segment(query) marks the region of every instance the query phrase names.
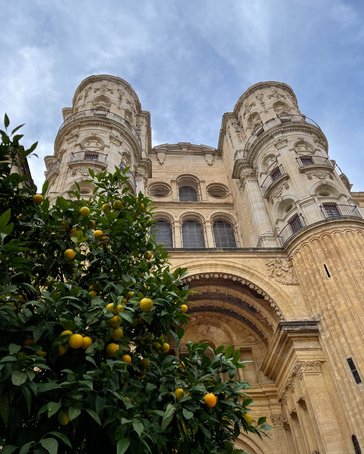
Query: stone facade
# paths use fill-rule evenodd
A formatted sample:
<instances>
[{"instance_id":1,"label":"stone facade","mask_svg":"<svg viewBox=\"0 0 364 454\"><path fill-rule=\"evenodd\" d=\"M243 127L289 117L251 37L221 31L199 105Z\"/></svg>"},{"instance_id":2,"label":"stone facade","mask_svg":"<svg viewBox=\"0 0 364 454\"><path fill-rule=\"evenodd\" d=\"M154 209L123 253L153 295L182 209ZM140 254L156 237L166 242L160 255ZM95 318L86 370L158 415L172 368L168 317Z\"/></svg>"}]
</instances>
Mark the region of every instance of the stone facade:
<instances>
[{"instance_id":1,"label":"stone facade","mask_svg":"<svg viewBox=\"0 0 364 454\"><path fill-rule=\"evenodd\" d=\"M218 147L182 143L151 146L150 114L141 109L140 101L130 85L118 77L99 75L86 78L76 90L71 108L63 108L64 122L56 137L54 155L46 157L46 176L49 181L49 196L53 199L59 194L65 194L78 182L85 197L91 197L92 189L86 181L88 168L113 170L115 166L128 167L132 189L148 194L155 201L156 238L169 248L172 267L188 267L187 282L193 291L189 303L191 317L184 340L207 341L213 346L233 344L247 363L240 376L252 384L250 392L255 401L254 415L266 415L273 428L270 438L262 440L242 435L237 445L252 454L270 453L359 453L364 447L364 329L364 280L364 193L352 193L349 180L329 157L327 140L319 126L300 112L294 92L284 83L266 82L253 85L240 97L232 111L223 115Z\"/></svg>"}]
</instances>

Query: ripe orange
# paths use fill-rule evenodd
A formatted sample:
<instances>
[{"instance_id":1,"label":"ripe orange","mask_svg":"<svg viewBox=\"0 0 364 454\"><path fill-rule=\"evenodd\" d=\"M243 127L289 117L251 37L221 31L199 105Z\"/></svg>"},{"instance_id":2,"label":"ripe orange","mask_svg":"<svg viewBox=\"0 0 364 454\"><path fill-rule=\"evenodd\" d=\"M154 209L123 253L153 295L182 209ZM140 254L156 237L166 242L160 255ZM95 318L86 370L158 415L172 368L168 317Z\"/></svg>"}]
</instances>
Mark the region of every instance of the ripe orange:
<instances>
[{"instance_id":1,"label":"ripe orange","mask_svg":"<svg viewBox=\"0 0 364 454\"><path fill-rule=\"evenodd\" d=\"M68 342L71 348L76 349L78 349L82 347L83 343L83 336L80 334L72 334L69 339Z\"/></svg>"},{"instance_id":2,"label":"ripe orange","mask_svg":"<svg viewBox=\"0 0 364 454\"><path fill-rule=\"evenodd\" d=\"M126 354L124 355L123 355L121 359L128 364L130 364L132 361L132 359L130 355Z\"/></svg>"},{"instance_id":3,"label":"ripe orange","mask_svg":"<svg viewBox=\"0 0 364 454\"><path fill-rule=\"evenodd\" d=\"M248 413L245 413L243 416L243 417L248 424L251 425L253 421L253 417Z\"/></svg>"},{"instance_id":4,"label":"ripe orange","mask_svg":"<svg viewBox=\"0 0 364 454\"><path fill-rule=\"evenodd\" d=\"M151 260L154 256L153 252L149 251L145 252L144 256L147 260Z\"/></svg>"},{"instance_id":5,"label":"ripe orange","mask_svg":"<svg viewBox=\"0 0 364 454\"><path fill-rule=\"evenodd\" d=\"M38 204L42 203L43 199L43 195L38 193L33 195L32 199L35 204Z\"/></svg>"},{"instance_id":6,"label":"ripe orange","mask_svg":"<svg viewBox=\"0 0 364 454\"><path fill-rule=\"evenodd\" d=\"M123 329L119 327L115 329L114 329L111 336L113 340L118 341L116 340L120 340L123 336Z\"/></svg>"},{"instance_id":7,"label":"ripe orange","mask_svg":"<svg viewBox=\"0 0 364 454\"><path fill-rule=\"evenodd\" d=\"M134 291L128 291L126 298L129 300L130 299L134 296Z\"/></svg>"},{"instance_id":8,"label":"ripe orange","mask_svg":"<svg viewBox=\"0 0 364 454\"><path fill-rule=\"evenodd\" d=\"M64 255L67 259L71 261L72 259L73 261L76 256L76 252L72 249L67 249L64 253Z\"/></svg>"},{"instance_id":9,"label":"ripe orange","mask_svg":"<svg viewBox=\"0 0 364 454\"><path fill-rule=\"evenodd\" d=\"M142 311L146 311L146 312L151 310L153 306L153 302L152 299L148 298L144 298L140 300L139 305L139 306Z\"/></svg>"},{"instance_id":10,"label":"ripe orange","mask_svg":"<svg viewBox=\"0 0 364 454\"><path fill-rule=\"evenodd\" d=\"M188 307L186 304L182 304L181 306L180 304L180 308L181 312L185 313L186 311L187 313Z\"/></svg>"},{"instance_id":11,"label":"ripe orange","mask_svg":"<svg viewBox=\"0 0 364 454\"><path fill-rule=\"evenodd\" d=\"M95 298L97 296L97 292L93 290L92 290L90 291L89 292L89 296L90 294L91 298Z\"/></svg>"},{"instance_id":12,"label":"ripe orange","mask_svg":"<svg viewBox=\"0 0 364 454\"><path fill-rule=\"evenodd\" d=\"M183 389L181 388L177 388L175 391L175 396L178 401L180 400L184 397L185 393Z\"/></svg>"},{"instance_id":13,"label":"ripe orange","mask_svg":"<svg viewBox=\"0 0 364 454\"><path fill-rule=\"evenodd\" d=\"M113 202L113 207L115 210L119 210L122 209L123 205L123 202L120 200L118 199Z\"/></svg>"},{"instance_id":14,"label":"ripe orange","mask_svg":"<svg viewBox=\"0 0 364 454\"><path fill-rule=\"evenodd\" d=\"M114 343L109 343L106 348L106 352L109 357L116 357L117 352L119 351L120 347L118 344Z\"/></svg>"},{"instance_id":15,"label":"ripe orange","mask_svg":"<svg viewBox=\"0 0 364 454\"><path fill-rule=\"evenodd\" d=\"M93 233L93 234L96 239L100 237L103 237L104 236L104 232L101 230L95 230Z\"/></svg>"},{"instance_id":16,"label":"ripe orange","mask_svg":"<svg viewBox=\"0 0 364 454\"><path fill-rule=\"evenodd\" d=\"M148 369L150 366L150 360L147 358L142 358L140 362L142 367L145 369Z\"/></svg>"},{"instance_id":17,"label":"ripe orange","mask_svg":"<svg viewBox=\"0 0 364 454\"><path fill-rule=\"evenodd\" d=\"M104 213L109 212L111 209L111 205L108 203L104 203L101 208Z\"/></svg>"},{"instance_id":18,"label":"ripe orange","mask_svg":"<svg viewBox=\"0 0 364 454\"><path fill-rule=\"evenodd\" d=\"M86 349L85 350L91 345L92 345L93 341L92 340L89 336L84 336L86 337L83 337L82 349Z\"/></svg>"},{"instance_id":19,"label":"ripe orange","mask_svg":"<svg viewBox=\"0 0 364 454\"><path fill-rule=\"evenodd\" d=\"M209 408L213 408L216 406L217 402L217 397L212 393L207 393L203 398L203 399L205 403Z\"/></svg>"},{"instance_id":20,"label":"ripe orange","mask_svg":"<svg viewBox=\"0 0 364 454\"><path fill-rule=\"evenodd\" d=\"M70 419L67 411L65 410L63 410L59 412L58 416L58 420L59 424L64 426L68 424L70 421Z\"/></svg>"},{"instance_id":21,"label":"ripe orange","mask_svg":"<svg viewBox=\"0 0 364 454\"><path fill-rule=\"evenodd\" d=\"M61 335L59 336L67 336L65 335L70 336L74 333L73 332L69 330L65 330L59 334Z\"/></svg>"},{"instance_id":22,"label":"ripe orange","mask_svg":"<svg viewBox=\"0 0 364 454\"><path fill-rule=\"evenodd\" d=\"M88 216L90 213L90 209L86 206L84 206L80 208L79 212L81 216Z\"/></svg>"},{"instance_id":23,"label":"ripe orange","mask_svg":"<svg viewBox=\"0 0 364 454\"><path fill-rule=\"evenodd\" d=\"M109 319L108 321L111 327L116 328L120 326L121 322L121 318L117 315L115 315L115 316Z\"/></svg>"},{"instance_id":24,"label":"ripe orange","mask_svg":"<svg viewBox=\"0 0 364 454\"><path fill-rule=\"evenodd\" d=\"M167 343L163 343L163 344L162 348L164 353L168 353L170 349L170 345Z\"/></svg>"},{"instance_id":25,"label":"ripe orange","mask_svg":"<svg viewBox=\"0 0 364 454\"><path fill-rule=\"evenodd\" d=\"M68 350L68 346L66 345L59 345L58 348L58 353L57 351L58 356L62 356L65 355Z\"/></svg>"}]
</instances>

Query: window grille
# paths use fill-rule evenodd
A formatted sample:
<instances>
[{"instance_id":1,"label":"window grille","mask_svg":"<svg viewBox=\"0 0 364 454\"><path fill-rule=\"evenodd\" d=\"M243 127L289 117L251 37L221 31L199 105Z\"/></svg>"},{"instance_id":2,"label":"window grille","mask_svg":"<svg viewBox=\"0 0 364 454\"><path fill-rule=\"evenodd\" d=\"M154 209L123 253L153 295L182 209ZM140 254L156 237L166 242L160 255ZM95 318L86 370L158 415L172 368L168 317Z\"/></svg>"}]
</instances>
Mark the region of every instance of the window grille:
<instances>
[{"instance_id":1,"label":"window grille","mask_svg":"<svg viewBox=\"0 0 364 454\"><path fill-rule=\"evenodd\" d=\"M346 359L356 384L360 384L362 381L358 371L354 362L352 358L350 357Z\"/></svg>"},{"instance_id":2,"label":"window grille","mask_svg":"<svg viewBox=\"0 0 364 454\"><path fill-rule=\"evenodd\" d=\"M213 229L215 244L216 248L236 248L236 243L233 229L231 224L225 221L215 221L213 225Z\"/></svg>"},{"instance_id":3,"label":"window grille","mask_svg":"<svg viewBox=\"0 0 364 454\"><path fill-rule=\"evenodd\" d=\"M300 160L303 166L304 165L311 165L315 162L313 162L313 158L310 156L302 156L301 155Z\"/></svg>"},{"instance_id":4,"label":"window grille","mask_svg":"<svg viewBox=\"0 0 364 454\"><path fill-rule=\"evenodd\" d=\"M194 187L190 186L181 186L179 189L179 200L183 202L187 202L196 201L198 200L197 193L196 189Z\"/></svg>"},{"instance_id":5,"label":"window grille","mask_svg":"<svg viewBox=\"0 0 364 454\"><path fill-rule=\"evenodd\" d=\"M295 233L302 229L304 227L300 216L299 215L295 215L288 222L291 227L293 233Z\"/></svg>"},{"instance_id":6,"label":"window grille","mask_svg":"<svg viewBox=\"0 0 364 454\"><path fill-rule=\"evenodd\" d=\"M172 248L173 246L173 242L172 229L171 224L167 221L163 220L159 220L153 225L152 229L152 233L154 236L157 243L166 247L167 248Z\"/></svg>"},{"instance_id":7,"label":"window grille","mask_svg":"<svg viewBox=\"0 0 364 454\"><path fill-rule=\"evenodd\" d=\"M325 213L326 217L329 218L339 217L340 215L339 209L338 208L336 204L324 204L323 206Z\"/></svg>"},{"instance_id":8,"label":"window grille","mask_svg":"<svg viewBox=\"0 0 364 454\"><path fill-rule=\"evenodd\" d=\"M282 174L281 170L279 167L275 169L270 173L270 175L273 181L277 180Z\"/></svg>"},{"instance_id":9,"label":"window grille","mask_svg":"<svg viewBox=\"0 0 364 454\"><path fill-rule=\"evenodd\" d=\"M99 156L99 154L98 153L87 151L89 152L85 152L84 156L84 160L91 161L97 161Z\"/></svg>"},{"instance_id":10,"label":"window grille","mask_svg":"<svg viewBox=\"0 0 364 454\"><path fill-rule=\"evenodd\" d=\"M182 226L182 230L183 248L204 248L205 246L203 231L201 224L196 221L190 220L184 222Z\"/></svg>"}]
</instances>

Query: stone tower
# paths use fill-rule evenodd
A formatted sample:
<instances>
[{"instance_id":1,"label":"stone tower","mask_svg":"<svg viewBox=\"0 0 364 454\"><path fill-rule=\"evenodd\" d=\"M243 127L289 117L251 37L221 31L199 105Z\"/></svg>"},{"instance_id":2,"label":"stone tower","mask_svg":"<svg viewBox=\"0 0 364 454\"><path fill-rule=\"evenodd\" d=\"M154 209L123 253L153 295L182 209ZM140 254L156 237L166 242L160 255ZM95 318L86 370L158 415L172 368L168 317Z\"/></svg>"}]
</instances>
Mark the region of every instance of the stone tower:
<instances>
[{"instance_id":1,"label":"stone tower","mask_svg":"<svg viewBox=\"0 0 364 454\"><path fill-rule=\"evenodd\" d=\"M249 88L239 99L232 112L224 114L217 148L183 142L151 147L150 115L142 110L137 95L128 83L116 77L101 75L86 78L75 91L72 108L63 109L64 121L57 135L54 156L46 158L50 197L66 193L77 181L86 197L92 194L85 177L87 167L112 170L116 166L129 166L131 187L149 195L155 203L156 239L170 250L170 264L188 268L187 281L193 291L189 303L190 321L183 339L208 342L211 346L232 345L241 350L241 358L248 361L240 376L251 383L256 415L267 415L273 427L270 439L261 440L241 434L237 445L251 454L274 453L359 453L364 447L363 395L364 365L364 286L363 282L364 246L363 193L352 193L348 179L329 158L327 140L320 127L300 112L294 92L287 84L276 82L259 83Z\"/></svg>"}]
</instances>

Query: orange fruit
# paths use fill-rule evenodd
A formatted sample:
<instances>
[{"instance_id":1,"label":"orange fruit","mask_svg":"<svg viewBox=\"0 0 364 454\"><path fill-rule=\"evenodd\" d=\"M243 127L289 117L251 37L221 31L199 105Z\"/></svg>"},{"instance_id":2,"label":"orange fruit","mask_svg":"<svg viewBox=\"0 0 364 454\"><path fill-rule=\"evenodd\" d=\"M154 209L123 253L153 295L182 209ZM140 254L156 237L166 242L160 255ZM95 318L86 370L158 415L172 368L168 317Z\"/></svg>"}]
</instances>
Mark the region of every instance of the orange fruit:
<instances>
[{"instance_id":1,"label":"orange fruit","mask_svg":"<svg viewBox=\"0 0 364 454\"><path fill-rule=\"evenodd\" d=\"M85 350L91 345L92 345L93 341L92 340L89 336L84 336L86 337L83 337L82 349L86 349Z\"/></svg>"},{"instance_id":2,"label":"orange fruit","mask_svg":"<svg viewBox=\"0 0 364 454\"><path fill-rule=\"evenodd\" d=\"M163 343L163 344L162 348L164 353L168 353L170 349L170 345L167 343Z\"/></svg>"},{"instance_id":3,"label":"orange fruit","mask_svg":"<svg viewBox=\"0 0 364 454\"><path fill-rule=\"evenodd\" d=\"M130 355L126 354L124 355L123 355L121 359L128 364L130 364L132 361L132 359Z\"/></svg>"},{"instance_id":4,"label":"orange fruit","mask_svg":"<svg viewBox=\"0 0 364 454\"><path fill-rule=\"evenodd\" d=\"M119 210L122 209L123 205L123 202L120 200L118 199L113 202L113 207L115 210Z\"/></svg>"},{"instance_id":5,"label":"orange fruit","mask_svg":"<svg viewBox=\"0 0 364 454\"><path fill-rule=\"evenodd\" d=\"M59 336L67 336L65 335L70 336L74 333L73 332L69 330L65 330L59 334L61 335Z\"/></svg>"},{"instance_id":6,"label":"orange fruit","mask_svg":"<svg viewBox=\"0 0 364 454\"><path fill-rule=\"evenodd\" d=\"M149 251L145 252L144 256L147 260L151 260L154 256L153 252Z\"/></svg>"},{"instance_id":7,"label":"orange fruit","mask_svg":"<svg viewBox=\"0 0 364 454\"><path fill-rule=\"evenodd\" d=\"M181 388L177 388L175 391L175 396L178 401L180 400L184 397L185 393L183 389Z\"/></svg>"},{"instance_id":8,"label":"orange fruit","mask_svg":"<svg viewBox=\"0 0 364 454\"><path fill-rule=\"evenodd\" d=\"M66 345L59 345L58 348L58 353L57 351L58 356L62 356L65 355L68 350L68 346Z\"/></svg>"},{"instance_id":9,"label":"orange fruit","mask_svg":"<svg viewBox=\"0 0 364 454\"><path fill-rule=\"evenodd\" d=\"M109 343L106 348L106 352L109 357L116 357L117 352L119 351L120 347L118 344L114 343Z\"/></svg>"},{"instance_id":10,"label":"orange fruit","mask_svg":"<svg viewBox=\"0 0 364 454\"><path fill-rule=\"evenodd\" d=\"M97 296L97 292L93 290L92 290L90 291L89 292L89 296L90 294L91 298L95 298Z\"/></svg>"},{"instance_id":11,"label":"orange fruit","mask_svg":"<svg viewBox=\"0 0 364 454\"><path fill-rule=\"evenodd\" d=\"M131 299L134 295L134 291L128 291L126 298L129 299Z\"/></svg>"},{"instance_id":12,"label":"orange fruit","mask_svg":"<svg viewBox=\"0 0 364 454\"><path fill-rule=\"evenodd\" d=\"M28 346L34 344L34 340L29 338L30 339L26 339L23 341L23 345L25 346Z\"/></svg>"},{"instance_id":13,"label":"orange fruit","mask_svg":"<svg viewBox=\"0 0 364 454\"><path fill-rule=\"evenodd\" d=\"M111 205L108 203L104 203L101 208L104 213L109 212L111 209Z\"/></svg>"},{"instance_id":14,"label":"orange fruit","mask_svg":"<svg viewBox=\"0 0 364 454\"><path fill-rule=\"evenodd\" d=\"M111 336L113 340L118 341L116 340L120 340L123 336L123 329L119 327L115 329L114 329Z\"/></svg>"},{"instance_id":15,"label":"orange fruit","mask_svg":"<svg viewBox=\"0 0 364 454\"><path fill-rule=\"evenodd\" d=\"M148 369L150 366L150 360L147 358L142 358L140 362L141 366L145 369Z\"/></svg>"},{"instance_id":16,"label":"orange fruit","mask_svg":"<svg viewBox=\"0 0 364 454\"><path fill-rule=\"evenodd\" d=\"M59 424L64 426L68 424L70 421L70 419L67 411L63 410L59 412L58 416L58 420Z\"/></svg>"},{"instance_id":17,"label":"orange fruit","mask_svg":"<svg viewBox=\"0 0 364 454\"><path fill-rule=\"evenodd\" d=\"M116 328L120 326L121 322L121 318L117 315L115 315L115 316L109 319L108 321L111 327Z\"/></svg>"},{"instance_id":18,"label":"orange fruit","mask_svg":"<svg viewBox=\"0 0 364 454\"><path fill-rule=\"evenodd\" d=\"M90 213L90 209L86 206L84 206L80 208L79 212L81 216L88 216Z\"/></svg>"},{"instance_id":19,"label":"orange fruit","mask_svg":"<svg viewBox=\"0 0 364 454\"><path fill-rule=\"evenodd\" d=\"M37 351L36 354L36 355L41 357L44 358L48 355L47 354L45 351L39 350L41 351Z\"/></svg>"},{"instance_id":20,"label":"orange fruit","mask_svg":"<svg viewBox=\"0 0 364 454\"><path fill-rule=\"evenodd\" d=\"M38 204L42 203L43 199L43 195L38 193L33 195L32 199L35 204Z\"/></svg>"},{"instance_id":21,"label":"orange fruit","mask_svg":"<svg viewBox=\"0 0 364 454\"><path fill-rule=\"evenodd\" d=\"M185 313L186 311L187 313L188 307L186 304L182 304L181 306L180 304L180 308L181 312Z\"/></svg>"},{"instance_id":22,"label":"orange fruit","mask_svg":"<svg viewBox=\"0 0 364 454\"><path fill-rule=\"evenodd\" d=\"M90 229L94 229L96 226L96 222L93 220L89 220L88 225L88 226Z\"/></svg>"},{"instance_id":23,"label":"orange fruit","mask_svg":"<svg viewBox=\"0 0 364 454\"><path fill-rule=\"evenodd\" d=\"M68 342L71 348L76 349L78 349L82 347L83 343L83 336L80 334L72 334L69 339Z\"/></svg>"},{"instance_id":24,"label":"orange fruit","mask_svg":"<svg viewBox=\"0 0 364 454\"><path fill-rule=\"evenodd\" d=\"M76 252L72 249L68 249L64 252L64 256L69 260L74 260L74 259L76 256Z\"/></svg>"},{"instance_id":25,"label":"orange fruit","mask_svg":"<svg viewBox=\"0 0 364 454\"><path fill-rule=\"evenodd\" d=\"M139 305L140 309L147 312L151 310L153 306L153 303L152 299L148 298L144 298L140 300Z\"/></svg>"},{"instance_id":26,"label":"orange fruit","mask_svg":"<svg viewBox=\"0 0 364 454\"><path fill-rule=\"evenodd\" d=\"M245 413L243 416L243 417L248 424L251 425L253 421L253 417L248 413Z\"/></svg>"},{"instance_id":27,"label":"orange fruit","mask_svg":"<svg viewBox=\"0 0 364 454\"><path fill-rule=\"evenodd\" d=\"M217 402L217 397L212 393L207 393L203 398L203 399L205 403L209 408L213 408L216 406Z\"/></svg>"},{"instance_id":28,"label":"orange fruit","mask_svg":"<svg viewBox=\"0 0 364 454\"><path fill-rule=\"evenodd\" d=\"M93 233L93 234L96 239L104 236L104 232L101 230L95 230Z\"/></svg>"}]
</instances>

